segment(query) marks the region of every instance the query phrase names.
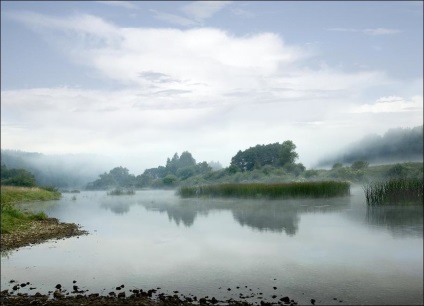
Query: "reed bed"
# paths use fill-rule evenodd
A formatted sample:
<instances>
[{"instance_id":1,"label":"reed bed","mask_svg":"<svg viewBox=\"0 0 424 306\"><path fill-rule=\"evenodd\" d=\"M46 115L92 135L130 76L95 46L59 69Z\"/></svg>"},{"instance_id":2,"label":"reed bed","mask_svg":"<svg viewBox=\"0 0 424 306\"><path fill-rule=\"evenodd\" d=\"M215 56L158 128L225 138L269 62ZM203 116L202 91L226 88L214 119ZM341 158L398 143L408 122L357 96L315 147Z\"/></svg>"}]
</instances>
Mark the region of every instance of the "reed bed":
<instances>
[{"instance_id":1,"label":"reed bed","mask_svg":"<svg viewBox=\"0 0 424 306\"><path fill-rule=\"evenodd\" d=\"M135 193L135 191L131 189L125 189L117 188L108 192L107 195L134 195Z\"/></svg>"},{"instance_id":2,"label":"reed bed","mask_svg":"<svg viewBox=\"0 0 424 306\"><path fill-rule=\"evenodd\" d=\"M290 198L309 197L313 198L318 197L327 197L344 196L350 194L350 185L348 182L326 181L322 181L320 182L302 182L280 183L267 184L259 183L235 184L220 184L214 185L192 186L180 187L178 194L182 197L186 198L191 197L225 197L248 198L268 198L272 199L279 198Z\"/></svg>"},{"instance_id":3,"label":"reed bed","mask_svg":"<svg viewBox=\"0 0 424 306\"><path fill-rule=\"evenodd\" d=\"M401 178L399 179L391 179L386 181L374 182L363 186L367 203L369 205L406 204L423 204L423 179L411 179Z\"/></svg>"}]
</instances>

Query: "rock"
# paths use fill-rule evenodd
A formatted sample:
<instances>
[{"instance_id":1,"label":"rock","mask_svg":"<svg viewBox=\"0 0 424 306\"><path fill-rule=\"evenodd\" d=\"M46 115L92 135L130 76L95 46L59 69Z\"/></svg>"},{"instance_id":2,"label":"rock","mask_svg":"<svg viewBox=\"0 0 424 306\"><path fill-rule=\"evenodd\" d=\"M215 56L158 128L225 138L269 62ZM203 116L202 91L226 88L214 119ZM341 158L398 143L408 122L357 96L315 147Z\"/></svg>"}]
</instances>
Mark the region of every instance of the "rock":
<instances>
[{"instance_id":1,"label":"rock","mask_svg":"<svg viewBox=\"0 0 424 306\"><path fill-rule=\"evenodd\" d=\"M315 305L316 300L315 299L311 299L311 304L314 305Z\"/></svg>"},{"instance_id":2,"label":"rock","mask_svg":"<svg viewBox=\"0 0 424 306\"><path fill-rule=\"evenodd\" d=\"M290 302L290 298L287 296L284 297L279 300L286 304L289 304Z\"/></svg>"},{"instance_id":3,"label":"rock","mask_svg":"<svg viewBox=\"0 0 424 306\"><path fill-rule=\"evenodd\" d=\"M75 280L73 280L74 285L77 281Z\"/></svg>"},{"instance_id":4,"label":"rock","mask_svg":"<svg viewBox=\"0 0 424 306\"><path fill-rule=\"evenodd\" d=\"M111 293L110 291L108 295L111 296L116 296L116 293L112 291Z\"/></svg>"},{"instance_id":5,"label":"rock","mask_svg":"<svg viewBox=\"0 0 424 306\"><path fill-rule=\"evenodd\" d=\"M73 289L76 293L78 290L78 286L74 285L73 288Z\"/></svg>"},{"instance_id":6,"label":"rock","mask_svg":"<svg viewBox=\"0 0 424 306\"><path fill-rule=\"evenodd\" d=\"M62 284L57 284L55 287L55 288L60 290L62 286L60 285Z\"/></svg>"},{"instance_id":7,"label":"rock","mask_svg":"<svg viewBox=\"0 0 424 306\"><path fill-rule=\"evenodd\" d=\"M12 279L12 280L9 281L9 283L13 283L16 282L16 281Z\"/></svg>"},{"instance_id":8,"label":"rock","mask_svg":"<svg viewBox=\"0 0 424 306\"><path fill-rule=\"evenodd\" d=\"M59 299L63 298L64 296L60 291L60 289L56 289L58 290L54 291L53 296L54 298Z\"/></svg>"},{"instance_id":9,"label":"rock","mask_svg":"<svg viewBox=\"0 0 424 306\"><path fill-rule=\"evenodd\" d=\"M119 291L120 289L121 291L121 287L116 287L115 289Z\"/></svg>"},{"instance_id":10,"label":"rock","mask_svg":"<svg viewBox=\"0 0 424 306\"><path fill-rule=\"evenodd\" d=\"M17 285L16 285L11 288L15 291L19 289L20 287Z\"/></svg>"},{"instance_id":11,"label":"rock","mask_svg":"<svg viewBox=\"0 0 424 306\"><path fill-rule=\"evenodd\" d=\"M215 304L219 302L215 297L212 297L211 302L213 304Z\"/></svg>"},{"instance_id":12,"label":"rock","mask_svg":"<svg viewBox=\"0 0 424 306\"><path fill-rule=\"evenodd\" d=\"M199 303L202 304L206 304L207 302L205 298L200 298Z\"/></svg>"},{"instance_id":13,"label":"rock","mask_svg":"<svg viewBox=\"0 0 424 306\"><path fill-rule=\"evenodd\" d=\"M231 288L226 289L229 291L231 291Z\"/></svg>"},{"instance_id":14,"label":"rock","mask_svg":"<svg viewBox=\"0 0 424 306\"><path fill-rule=\"evenodd\" d=\"M125 298L126 295L125 292L121 292L118 294L118 298Z\"/></svg>"},{"instance_id":15,"label":"rock","mask_svg":"<svg viewBox=\"0 0 424 306\"><path fill-rule=\"evenodd\" d=\"M277 296L276 295L272 295L272 297L274 300Z\"/></svg>"},{"instance_id":16,"label":"rock","mask_svg":"<svg viewBox=\"0 0 424 306\"><path fill-rule=\"evenodd\" d=\"M276 290L278 288L274 286L273 289Z\"/></svg>"}]
</instances>

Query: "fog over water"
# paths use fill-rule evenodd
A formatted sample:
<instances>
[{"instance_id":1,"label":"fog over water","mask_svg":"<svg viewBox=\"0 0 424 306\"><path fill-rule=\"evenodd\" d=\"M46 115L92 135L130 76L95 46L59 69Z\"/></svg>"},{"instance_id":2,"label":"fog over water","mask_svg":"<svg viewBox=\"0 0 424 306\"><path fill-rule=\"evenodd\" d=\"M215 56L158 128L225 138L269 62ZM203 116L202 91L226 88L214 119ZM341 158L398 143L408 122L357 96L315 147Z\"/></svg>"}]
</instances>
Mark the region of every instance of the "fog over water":
<instances>
[{"instance_id":1,"label":"fog over water","mask_svg":"<svg viewBox=\"0 0 424 306\"><path fill-rule=\"evenodd\" d=\"M249 301L258 301L259 291L265 300L272 300L272 294L287 295L301 303L308 303L312 297L325 304L338 304L341 299L346 304L421 304L423 296L423 241L423 206L413 206L408 208L388 207L367 208L361 188L353 187L351 196L328 199L271 200L181 199L171 191L139 191L133 196L107 196L105 192L81 192L74 201L71 194L65 194L62 200L46 203L42 209L52 216L64 221L80 223L89 235L28 247L2 255L1 288L8 288L10 278L16 279L20 282L29 281L40 291L49 291L58 283L70 289L74 278L81 288L105 294L124 283L126 291L135 288L149 289L161 287L160 292L172 293L175 289L186 295L191 293L197 296L214 296L219 299L238 298L239 293L247 294L256 293ZM35 209L30 204L21 204L23 209Z\"/></svg>"}]
</instances>

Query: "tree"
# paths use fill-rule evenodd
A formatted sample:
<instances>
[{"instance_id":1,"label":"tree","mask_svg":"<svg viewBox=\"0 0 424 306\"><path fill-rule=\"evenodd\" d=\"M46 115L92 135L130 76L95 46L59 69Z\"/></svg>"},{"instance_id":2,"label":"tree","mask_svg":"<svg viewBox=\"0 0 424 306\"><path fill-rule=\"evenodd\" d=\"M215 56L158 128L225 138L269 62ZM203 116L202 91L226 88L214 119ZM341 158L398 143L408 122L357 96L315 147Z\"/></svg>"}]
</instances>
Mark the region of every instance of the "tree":
<instances>
[{"instance_id":1,"label":"tree","mask_svg":"<svg viewBox=\"0 0 424 306\"><path fill-rule=\"evenodd\" d=\"M351 166L351 169L356 170L362 170L368 167L369 165L370 164L366 161L362 160L356 160L358 161L354 161Z\"/></svg>"},{"instance_id":2,"label":"tree","mask_svg":"<svg viewBox=\"0 0 424 306\"><path fill-rule=\"evenodd\" d=\"M1 184L4 185L20 186L27 187L31 187L36 186L36 181L34 175L28 171L24 169L9 169L5 166L7 165L2 165L1 168Z\"/></svg>"},{"instance_id":3,"label":"tree","mask_svg":"<svg viewBox=\"0 0 424 306\"><path fill-rule=\"evenodd\" d=\"M282 144L277 143L265 145L257 145L248 149L244 151L239 150L237 154L233 157L230 164L236 166L243 171L251 171L262 167L266 165L270 165L276 167L282 167L287 164L293 164L298 157L298 155L295 151L296 147L292 141L288 140L283 142Z\"/></svg>"}]
</instances>

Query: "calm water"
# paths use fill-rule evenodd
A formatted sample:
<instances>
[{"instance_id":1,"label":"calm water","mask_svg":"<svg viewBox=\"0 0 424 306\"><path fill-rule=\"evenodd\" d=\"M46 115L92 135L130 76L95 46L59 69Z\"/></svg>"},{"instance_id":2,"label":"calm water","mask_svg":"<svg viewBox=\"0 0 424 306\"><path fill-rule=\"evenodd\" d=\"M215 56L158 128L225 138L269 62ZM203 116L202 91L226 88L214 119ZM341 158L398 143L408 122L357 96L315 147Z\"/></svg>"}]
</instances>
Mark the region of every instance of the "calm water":
<instances>
[{"instance_id":1,"label":"calm water","mask_svg":"<svg viewBox=\"0 0 424 306\"><path fill-rule=\"evenodd\" d=\"M134 196L107 196L105 192L82 192L72 201L73 194L64 194L62 200L39 204L21 204L26 209L39 205L49 216L58 218L62 221L79 223L90 235L45 243L2 254L1 263L1 289L11 288L9 281L30 282L38 289L31 290L46 293L58 283L71 291L74 279L81 288L105 294L124 283L126 289L139 288L148 289L160 287L160 292L171 293L176 290L183 294L208 295L221 299L238 297L239 293L262 292L265 299L272 302L272 295L287 296L303 304L309 304L312 297L322 304L423 304L423 208L419 207L367 209L361 188L352 188L352 196L333 199L297 200L285 201L209 199L180 199L171 191L138 191ZM254 297L250 301L261 301Z\"/></svg>"}]
</instances>

